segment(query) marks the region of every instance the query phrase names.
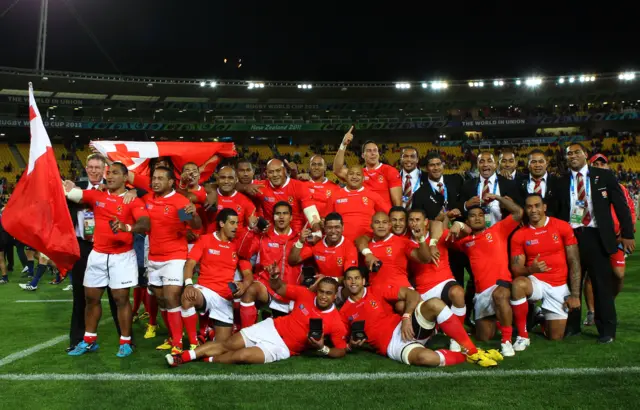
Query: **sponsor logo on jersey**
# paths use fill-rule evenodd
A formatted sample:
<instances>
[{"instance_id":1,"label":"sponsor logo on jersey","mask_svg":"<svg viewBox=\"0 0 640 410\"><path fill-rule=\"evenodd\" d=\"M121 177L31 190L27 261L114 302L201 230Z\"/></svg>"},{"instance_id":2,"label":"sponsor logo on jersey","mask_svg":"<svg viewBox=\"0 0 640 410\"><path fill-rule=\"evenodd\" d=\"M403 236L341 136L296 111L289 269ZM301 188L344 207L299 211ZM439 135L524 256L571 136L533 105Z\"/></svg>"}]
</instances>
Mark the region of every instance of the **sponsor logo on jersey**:
<instances>
[{"instance_id":1,"label":"sponsor logo on jersey","mask_svg":"<svg viewBox=\"0 0 640 410\"><path fill-rule=\"evenodd\" d=\"M268 247L273 248L279 248L279 244L274 242L268 242L267 245Z\"/></svg>"},{"instance_id":2,"label":"sponsor logo on jersey","mask_svg":"<svg viewBox=\"0 0 640 410\"><path fill-rule=\"evenodd\" d=\"M326 257L321 255L316 255L315 257L315 261L316 260L324 262L326 261Z\"/></svg>"},{"instance_id":3,"label":"sponsor logo on jersey","mask_svg":"<svg viewBox=\"0 0 640 410\"><path fill-rule=\"evenodd\" d=\"M534 239L532 240L526 241L526 246L536 245L540 243L539 242L538 239Z\"/></svg>"},{"instance_id":4,"label":"sponsor logo on jersey","mask_svg":"<svg viewBox=\"0 0 640 410\"><path fill-rule=\"evenodd\" d=\"M99 207L103 208L107 205L104 202L96 201L96 206Z\"/></svg>"},{"instance_id":5,"label":"sponsor logo on jersey","mask_svg":"<svg viewBox=\"0 0 640 410\"><path fill-rule=\"evenodd\" d=\"M300 304L299 307L299 308L302 312L303 314L307 316L309 315L309 311L305 308L304 304Z\"/></svg>"}]
</instances>

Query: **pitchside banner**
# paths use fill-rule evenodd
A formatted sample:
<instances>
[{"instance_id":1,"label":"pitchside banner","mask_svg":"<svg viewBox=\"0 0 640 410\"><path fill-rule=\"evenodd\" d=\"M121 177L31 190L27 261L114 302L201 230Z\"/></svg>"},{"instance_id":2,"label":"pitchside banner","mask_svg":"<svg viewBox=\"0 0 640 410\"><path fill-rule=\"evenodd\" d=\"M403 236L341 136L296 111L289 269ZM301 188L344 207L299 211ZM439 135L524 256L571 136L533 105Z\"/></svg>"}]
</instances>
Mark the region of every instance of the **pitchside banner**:
<instances>
[{"instance_id":1,"label":"pitchside banner","mask_svg":"<svg viewBox=\"0 0 640 410\"><path fill-rule=\"evenodd\" d=\"M266 132L273 131L282 132L305 131L346 131L352 126L350 122L335 124L314 123L266 124L261 123L237 124L171 122L173 123L129 122L98 122L76 121L44 121L45 128L57 129L102 130L125 131L209 132L245 131ZM433 120L429 121L416 120L412 121L375 123L356 123L356 130L398 130L444 128L455 128L474 129L496 127L530 126L534 127L567 125L591 122L640 120L640 112L635 111L620 114L604 113L582 116L551 116L522 119L515 119L503 118L462 121ZM29 121L4 118L0 118L0 127L29 127Z\"/></svg>"}]
</instances>

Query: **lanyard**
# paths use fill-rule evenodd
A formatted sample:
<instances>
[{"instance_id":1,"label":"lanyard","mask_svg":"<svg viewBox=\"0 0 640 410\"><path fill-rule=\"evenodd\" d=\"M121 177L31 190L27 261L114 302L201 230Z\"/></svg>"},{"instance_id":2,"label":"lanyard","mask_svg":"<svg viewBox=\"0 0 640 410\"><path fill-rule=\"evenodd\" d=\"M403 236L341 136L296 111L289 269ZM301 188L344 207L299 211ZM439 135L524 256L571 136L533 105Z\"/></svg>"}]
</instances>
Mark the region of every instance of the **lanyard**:
<instances>
[{"instance_id":1,"label":"lanyard","mask_svg":"<svg viewBox=\"0 0 640 410\"><path fill-rule=\"evenodd\" d=\"M480 198L482 198L482 183L480 182L481 178L480 177L477 190L479 199ZM497 191L498 183L497 176L496 179L493 185L494 185L493 190L493 195L495 195Z\"/></svg>"},{"instance_id":2,"label":"lanyard","mask_svg":"<svg viewBox=\"0 0 640 410\"><path fill-rule=\"evenodd\" d=\"M574 178L573 173L571 173L570 182L570 189L571 195L576 197L577 199L578 197L578 193L574 191L576 189L574 185ZM585 184L586 198L588 201L590 189L590 185L589 172L587 172L587 174L585 178L586 180Z\"/></svg>"},{"instance_id":3,"label":"lanyard","mask_svg":"<svg viewBox=\"0 0 640 410\"><path fill-rule=\"evenodd\" d=\"M446 212L448 204L448 189L443 179L442 186L443 184L443 193L444 199L443 208ZM440 183L439 180L436 184L436 192L440 193L439 192L437 189L437 184Z\"/></svg>"}]
</instances>

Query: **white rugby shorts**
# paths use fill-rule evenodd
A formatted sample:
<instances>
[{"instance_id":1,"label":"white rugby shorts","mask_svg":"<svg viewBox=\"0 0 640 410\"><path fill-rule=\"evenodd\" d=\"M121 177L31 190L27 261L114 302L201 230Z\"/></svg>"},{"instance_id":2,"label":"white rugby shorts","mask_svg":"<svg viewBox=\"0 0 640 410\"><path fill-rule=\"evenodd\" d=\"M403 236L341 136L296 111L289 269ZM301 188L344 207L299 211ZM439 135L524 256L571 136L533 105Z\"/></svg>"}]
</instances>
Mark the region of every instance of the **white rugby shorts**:
<instances>
[{"instance_id":1,"label":"white rugby shorts","mask_svg":"<svg viewBox=\"0 0 640 410\"><path fill-rule=\"evenodd\" d=\"M220 296L217 292L198 284L193 284L194 288L198 289L203 295L205 301L205 305L204 311L209 311L209 317L224 323L233 324L233 306L232 302Z\"/></svg>"},{"instance_id":2,"label":"white rugby shorts","mask_svg":"<svg viewBox=\"0 0 640 410\"><path fill-rule=\"evenodd\" d=\"M244 339L245 347L258 347L263 351L265 358L265 363L271 363L277 361L286 359L290 357L290 352L282 338L278 333L272 318L267 319L241 330L240 333Z\"/></svg>"},{"instance_id":3,"label":"white rugby shorts","mask_svg":"<svg viewBox=\"0 0 640 410\"><path fill-rule=\"evenodd\" d=\"M436 285L421 295L422 301L426 301L433 298L437 298L442 299L442 292L446 284L450 282L456 282L455 279L448 279L446 280L441 282Z\"/></svg>"},{"instance_id":4,"label":"white rugby shorts","mask_svg":"<svg viewBox=\"0 0 640 410\"><path fill-rule=\"evenodd\" d=\"M177 286L182 286L184 281L183 271L186 260L182 259L176 259L162 262L158 262L150 260L148 262L147 272L148 276L148 283L153 286L166 286L170 285Z\"/></svg>"},{"instance_id":5,"label":"white rugby shorts","mask_svg":"<svg viewBox=\"0 0 640 410\"><path fill-rule=\"evenodd\" d=\"M138 282L138 274L137 259L135 251L133 250L118 254L108 254L102 253L92 250L88 257L83 284L86 287L97 288L108 287L112 289L123 289L137 286Z\"/></svg>"},{"instance_id":6,"label":"white rugby shorts","mask_svg":"<svg viewBox=\"0 0 640 410\"><path fill-rule=\"evenodd\" d=\"M480 293L476 293L473 300L474 304L475 320L481 319L486 317L495 315L495 305L492 296L498 285L493 285Z\"/></svg>"},{"instance_id":7,"label":"white rugby shorts","mask_svg":"<svg viewBox=\"0 0 640 410\"><path fill-rule=\"evenodd\" d=\"M535 301L542 300L542 308L546 320L564 320L568 318L568 313L564 311L564 307L563 306L566 296L571 295L567 284L554 287L548 283L541 280L534 276L528 276L532 284L533 291L531 296L527 299L530 301Z\"/></svg>"}]
</instances>

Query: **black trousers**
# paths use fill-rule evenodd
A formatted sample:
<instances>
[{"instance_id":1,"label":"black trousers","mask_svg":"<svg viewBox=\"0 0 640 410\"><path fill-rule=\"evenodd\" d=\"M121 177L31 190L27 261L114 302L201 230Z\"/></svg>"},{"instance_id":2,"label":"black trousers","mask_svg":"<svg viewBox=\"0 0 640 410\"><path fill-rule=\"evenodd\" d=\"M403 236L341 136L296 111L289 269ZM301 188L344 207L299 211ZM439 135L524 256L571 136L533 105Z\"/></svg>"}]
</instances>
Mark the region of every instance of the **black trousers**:
<instances>
[{"instance_id":1,"label":"black trousers","mask_svg":"<svg viewBox=\"0 0 640 410\"><path fill-rule=\"evenodd\" d=\"M14 253L15 239L6 233L4 233L7 237L4 246L3 252L6 259L6 263L7 271L13 271L14 265Z\"/></svg>"},{"instance_id":2,"label":"black trousers","mask_svg":"<svg viewBox=\"0 0 640 410\"><path fill-rule=\"evenodd\" d=\"M74 346L78 343L83 340L85 329L85 309L86 305L85 296L85 292L83 284L88 257L93 247L93 243L78 238L80 250L80 258L75 264L72 269L73 303L70 330L70 346ZM117 308L110 289L107 286L107 291L111 313L113 317L115 325L119 335L121 334L117 314Z\"/></svg>"},{"instance_id":3,"label":"black trousers","mask_svg":"<svg viewBox=\"0 0 640 410\"><path fill-rule=\"evenodd\" d=\"M617 317L614 298L613 281L613 272L610 264L609 255L603 247L600 237L599 228L580 228L574 230L578 243L583 274L583 279L586 271L592 281L595 305L595 323L600 336L616 337L616 331ZM567 324L567 332L580 332L582 303L581 308L569 313Z\"/></svg>"}]
</instances>

